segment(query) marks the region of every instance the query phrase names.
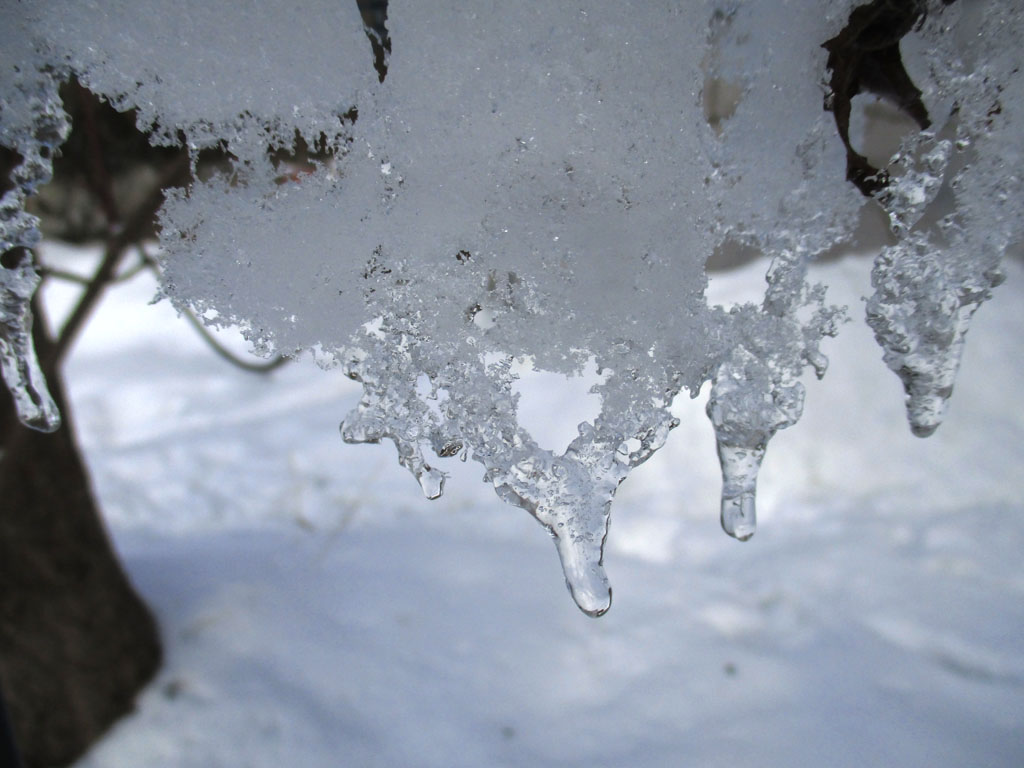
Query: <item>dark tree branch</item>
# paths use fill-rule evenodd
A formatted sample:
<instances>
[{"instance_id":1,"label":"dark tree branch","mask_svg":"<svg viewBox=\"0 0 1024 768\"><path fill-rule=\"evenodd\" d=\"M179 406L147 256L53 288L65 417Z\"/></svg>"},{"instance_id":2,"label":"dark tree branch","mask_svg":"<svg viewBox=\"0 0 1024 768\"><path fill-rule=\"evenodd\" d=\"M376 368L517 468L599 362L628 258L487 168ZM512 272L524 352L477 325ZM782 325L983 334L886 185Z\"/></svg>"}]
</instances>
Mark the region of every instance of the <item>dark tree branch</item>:
<instances>
[{"instance_id":1,"label":"dark tree branch","mask_svg":"<svg viewBox=\"0 0 1024 768\"><path fill-rule=\"evenodd\" d=\"M847 24L840 33L823 44L828 53L827 67L831 74L825 108L833 113L839 135L847 151L847 177L865 196L873 197L890 183L888 173L871 165L868 159L854 149L849 138L849 126L853 98L860 93L869 92L886 99L915 120L922 130L930 126L930 120L918 89L904 67L900 50L900 40L924 18L926 6L923 0L873 0L852 10Z\"/></svg>"},{"instance_id":2,"label":"dark tree branch","mask_svg":"<svg viewBox=\"0 0 1024 768\"><path fill-rule=\"evenodd\" d=\"M224 346L220 342L200 320L191 309L186 309L183 314L200 336L216 354L234 366L247 371L258 373L265 373L274 370L288 362L289 358L279 354L264 362L255 362L246 360L237 356Z\"/></svg>"}]
</instances>

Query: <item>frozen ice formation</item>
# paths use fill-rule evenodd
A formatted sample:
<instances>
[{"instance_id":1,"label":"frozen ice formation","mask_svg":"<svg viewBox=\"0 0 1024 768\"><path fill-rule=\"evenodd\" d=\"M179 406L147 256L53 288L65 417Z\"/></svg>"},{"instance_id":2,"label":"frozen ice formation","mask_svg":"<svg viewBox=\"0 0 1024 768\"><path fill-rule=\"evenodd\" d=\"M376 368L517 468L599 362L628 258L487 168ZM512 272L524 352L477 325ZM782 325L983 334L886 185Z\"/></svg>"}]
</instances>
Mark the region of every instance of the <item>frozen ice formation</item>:
<instances>
[{"instance_id":1,"label":"frozen ice formation","mask_svg":"<svg viewBox=\"0 0 1024 768\"><path fill-rule=\"evenodd\" d=\"M739 540L754 534L757 474L769 439L802 415L805 368L823 376L828 362L820 347L844 316L806 276L812 260L849 237L864 205L882 205L897 240L877 257L867 314L888 365L904 380L914 433L934 431L949 396L970 317L999 281L998 259L1021 234L1021 12L1015 2L802 0L785 4L716 0L603 0L586 4L391 0L386 23L391 48L383 81L361 21L355 4L308 0L241 6L224 0L147 0L147 13L125 0L65 1L12 8L3 56L2 142L25 158L25 169L4 201L5 241L29 247L37 236L22 204L66 130L52 84L70 74L121 109L136 108L138 123L158 143L227 148L234 169L171 194L160 213L165 296L216 323L240 324L258 349L294 354L307 348L363 385L363 398L340 428L347 443L390 441L429 499L442 495L446 458L474 459L501 499L528 510L554 538L572 596L586 614L601 615L612 601L602 557L613 497L629 473L662 446L677 423L668 410L675 396L712 384L708 407L723 471L721 526ZM541 447L520 422L514 381L522 364L569 377L596 365L601 408L560 454ZM49 423L29 345L27 304L36 280L28 259L3 271L4 373L27 422ZM768 265L764 301L726 308L707 305L705 262L729 242L759 250ZM888 101L916 124L887 164L872 167L850 129L852 98L866 92ZM325 150L313 173L282 179L267 149L289 149L298 137Z\"/></svg>"},{"instance_id":2,"label":"frozen ice formation","mask_svg":"<svg viewBox=\"0 0 1024 768\"><path fill-rule=\"evenodd\" d=\"M48 390L36 356L33 342L31 301L39 282L29 251L40 239L37 218L25 211L26 198L51 177L53 156L66 137L70 127L57 92L58 84L51 73L35 67L23 44L24 30L15 22L0 34L0 59L4 66L0 78L3 88L0 104L0 144L13 154L15 161L0 203L0 371L13 399L19 418L26 426L50 433L60 426L60 414Z\"/></svg>"},{"instance_id":3,"label":"frozen ice formation","mask_svg":"<svg viewBox=\"0 0 1024 768\"><path fill-rule=\"evenodd\" d=\"M937 430L952 390L970 319L1003 278L998 266L1007 247L1021 239L1022 175L1024 164L1020 111L1024 108L1024 59L1019 42L1022 25L1022 7L1011 3L962 3L929 15L905 40L906 47L917 54L907 60L918 63L914 75L931 118L931 127L907 138L889 165L893 181L878 196L900 241L881 250L871 276L875 291L867 303L867 319L884 351L885 362L902 379L907 395L907 412L913 433L925 437Z\"/></svg>"}]
</instances>

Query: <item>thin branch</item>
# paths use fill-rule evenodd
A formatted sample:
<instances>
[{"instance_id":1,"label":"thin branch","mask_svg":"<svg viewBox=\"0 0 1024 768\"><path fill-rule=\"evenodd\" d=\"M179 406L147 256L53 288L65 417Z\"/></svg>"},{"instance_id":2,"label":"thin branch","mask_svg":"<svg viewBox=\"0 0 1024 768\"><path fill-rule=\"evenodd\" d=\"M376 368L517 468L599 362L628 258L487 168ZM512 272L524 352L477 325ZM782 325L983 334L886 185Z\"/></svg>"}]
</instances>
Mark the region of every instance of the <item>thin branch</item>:
<instances>
[{"instance_id":1,"label":"thin branch","mask_svg":"<svg viewBox=\"0 0 1024 768\"><path fill-rule=\"evenodd\" d=\"M279 355L265 362L256 362L241 358L225 347L191 309L187 307L183 310L185 317L203 340L216 354L234 366L247 371L257 373L267 373L279 367L288 362L289 358ZM140 261L130 272L135 273L143 269L148 268L159 278L160 270L157 260L148 253L143 245L137 243Z\"/></svg>"},{"instance_id":2,"label":"thin branch","mask_svg":"<svg viewBox=\"0 0 1024 768\"><path fill-rule=\"evenodd\" d=\"M95 278L56 267L37 265L36 270L41 278L51 278L86 286ZM144 270L155 266L155 260L147 254L141 245L137 245L140 257L136 264L113 277L108 284L113 285L127 282Z\"/></svg>"},{"instance_id":3,"label":"thin branch","mask_svg":"<svg viewBox=\"0 0 1024 768\"><path fill-rule=\"evenodd\" d=\"M156 266L149 257L141 259L133 266L118 275L112 280L112 284L119 284L130 280L146 269L152 269Z\"/></svg>"},{"instance_id":4,"label":"thin branch","mask_svg":"<svg viewBox=\"0 0 1024 768\"><path fill-rule=\"evenodd\" d=\"M235 366L244 370L257 373L267 373L279 367L288 362L289 358L279 355L265 362L253 362L239 357L222 345L209 329L195 314L192 310L186 308L183 314L200 336L216 354Z\"/></svg>"},{"instance_id":5,"label":"thin branch","mask_svg":"<svg viewBox=\"0 0 1024 768\"><path fill-rule=\"evenodd\" d=\"M104 161L103 149L96 112L96 97L74 79L73 84L78 93L78 102L80 106L88 149L90 167L90 173L86 175L87 183L97 197L106 217L108 230L113 231L120 221L120 215L115 200L112 180Z\"/></svg>"},{"instance_id":6,"label":"thin branch","mask_svg":"<svg viewBox=\"0 0 1024 768\"><path fill-rule=\"evenodd\" d=\"M52 353L56 362L62 361L82 326L106 288L116 279L117 268L128 246L139 241L164 201L164 189L175 184L179 179L186 178L190 168L188 154L183 154L170 164L149 195L134 211L123 227L109 238L102 261L61 330Z\"/></svg>"},{"instance_id":7,"label":"thin branch","mask_svg":"<svg viewBox=\"0 0 1024 768\"><path fill-rule=\"evenodd\" d=\"M56 268L39 265L35 268L37 273L42 279L52 278L85 286L90 283L92 278L72 272Z\"/></svg>"}]
</instances>

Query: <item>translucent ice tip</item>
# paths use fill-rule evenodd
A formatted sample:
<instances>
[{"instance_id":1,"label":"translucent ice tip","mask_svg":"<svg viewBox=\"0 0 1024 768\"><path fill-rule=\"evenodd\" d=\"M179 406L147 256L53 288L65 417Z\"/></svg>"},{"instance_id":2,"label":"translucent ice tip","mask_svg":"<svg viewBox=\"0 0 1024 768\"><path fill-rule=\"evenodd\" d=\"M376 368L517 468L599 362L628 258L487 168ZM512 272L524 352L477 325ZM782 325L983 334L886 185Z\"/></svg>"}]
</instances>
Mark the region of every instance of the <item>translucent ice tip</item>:
<instances>
[{"instance_id":1,"label":"translucent ice tip","mask_svg":"<svg viewBox=\"0 0 1024 768\"><path fill-rule=\"evenodd\" d=\"M416 478L425 496L429 500L435 500L443 495L444 484L446 475L444 473L434 468L425 465L422 469L416 473Z\"/></svg>"},{"instance_id":2,"label":"translucent ice tip","mask_svg":"<svg viewBox=\"0 0 1024 768\"><path fill-rule=\"evenodd\" d=\"M600 545L579 540L573 541L571 537L556 537L556 543L567 585L574 601L585 614L596 618L606 613L611 607L612 591L602 563L603 555L603 540Z\"/></svg>"},{"instance_id":3,"label":"translucent ice tip","mask_svg":"<svg viewBox=\"0 0 1024 768\"><path fill-rule=\"evenodd\" d=\"M50 400L39 406L34 406L27 410L19 408L19 419L24 426L37 431L47 433L53 433L61 427L61 417L54 403Z\"/></svg>"},{"instance_id":4,"label":"translucent ice tip","mask_svg":"<svg viewBox=\"0 0 1024 768\"><path fill-rule=\"evenodd\" d=\"M911 423L911 430L914 435L921 438L928 437L934 433L938 428L939 424L919 424Z\"/></svg>"},{"instance_id":5,"label":"translucent ice tip","mask_svg":"<svg viewBox=\"0 0 1024 768\"><path fill-rule=\"evenodd\" d=\"M759 444L752 447L732 445L719 440L718 451L722 469L723 481L721 508L721 526L726 533L741 541L745 541L752 537L756 528L756 486L759 469L765 453L764 445L769 437L764 435Z\"/></svg>"},{"instance_id":6,"label":"translucent ice tip","mask_svg":"<svg viewBox=\"0 0 1024 768\"><path fill-rule=\"evenodd\" d=\"M40 369L28 336L24 335L20 342L9 346L5 339L0 336L0 371L13 399L18 417L22 424L34 430L50 433L56 431L61 425L60 413L47 388L45 379Z\"/></svg>"},{"instance_id":7,"label":"translucent ice tip","mask_svg":"<svg viewBox=\"0 0 1024 768\"><path fill-rule=\"evenodd\" d=\"M751 491L746 491L734 496L723 496L721 504L721 524L724 531L731 536L741 541L745 541L751 538L756 530L756 512L755 493Z\"/></svg>"},{"instance_id":8,"label":"translucent ice tip","mask_svg":"<svg viewBox=\"0 0 1024 768\"><path fill-rule=\"evenodd\" d=\"M920 386L911 389L906 402L907 412L911 430L916 437L927 437L934 433L941 424L944 417L948 400L952 393L951 387L935 391Z\"/></svg>"}]
</instances>

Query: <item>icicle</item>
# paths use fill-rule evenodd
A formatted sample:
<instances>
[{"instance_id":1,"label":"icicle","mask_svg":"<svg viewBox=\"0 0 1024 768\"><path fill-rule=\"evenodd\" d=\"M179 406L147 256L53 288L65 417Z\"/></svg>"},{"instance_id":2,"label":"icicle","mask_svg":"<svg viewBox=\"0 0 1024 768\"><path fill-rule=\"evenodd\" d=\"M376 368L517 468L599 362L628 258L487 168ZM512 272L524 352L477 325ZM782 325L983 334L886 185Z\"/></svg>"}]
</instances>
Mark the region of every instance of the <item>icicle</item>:
<instances>
[{"instance_id":1,"label":"icicle","mask_svg":"<svg viewBox=\"0 0 1024 768\"><path fill-rule=\"evenodd\" d=\"M940 251L924 236L912 235L907 241L883 250L876 260L872 275L875 292L866 306L867 321L884 351L884 362L901 378L907 395L906 406L912 432L919 437L931 436L941 423L948 400L951 396L971 318L980 305L991 296L991 289L1003 281L1002 274L985 261L971 270L973 259L953 249Z\"/></svg>"},{"instance_id":2,"label":"icicle","mask_svg":"<svg viewBox=\"0 0 1024 768\"><path fill-rule=\"evenodd\" d=\"M545 526L554 539L568 589L577 606L589 616L600 617L611 607L612 591L603 564L603 552L610 520L610 506L617 486L626 473L626 466L614 459L614 451L598 459L600 449L582 437L573 443L563 456L551 459L549 451L514 466L494 480L496 492L505 501L527 510Z\"/></svg>"},{"instance_id":3,"label":"icicle","mask_svg":"<svg viewBox=\"0 0 1024 768\"><path fill-rule=\"evenodd\" d=\"M890 182L878 197L900 242L881 251L872 270L873 293L866 306L867 321L884 351L884 361L900 378L906 392L907 415L912 432L921 438L932 434L941 424L954 384L972 315L1004 279L998 265L1008 246L1021 240L1022 157L1018 106L1024 97L1024 84L1020 75L1024 62L1019 42L1024 16L1019 3L990 3L984 14L972 15L951 6L952 15L930 13L921 30L919 73L931 72L925 99L932 105L955 105L947 114L931 108L934 128L906 139L887 170ZM949 34L957 23L963 29L977 25L969 34ZM971 52L963 47L967 40L981 44Z\"/></svg>"},{"instance_id":4,"label":"icicle","mask_svg":"<svg viewBox=\"0 0 1024 768\"><path fill-rule=\"evenodd\" d=\"M421 466L416 469L412 470L425 496L428 500L434 500L442 496L446 477L444 473L432 467L424 462Z\"/></svg>"},{"instance_id":5,"label":"icicle","mask_svg":"<svg viewBox=\"0 0 1024 768\"><path fill-rule=\"evenodd\" d=\"M14 401L19 420L30 428L46 432L53 432L61 425L59 412L48 390L36 356L32 340L33 315L29 306L40 280L26 249L36 245L40 238L37 218L25 212L25 202L38 185L50 180L52 172L52 156L68 134L69 124L60 102L56 83L50 74L30 73L19 81L5 104L4 121L0 126L0 143L15 150L23 160L10 174L13 185L0 200L0 370Z\"/></svg>"},{"instance_id":6,"label":"icicle","mask_svg":"<svg viewBox=\"0 0 1024 768\"><path fill-rule=\"evenodd\" d=\"M556 537L556 545L568 588L575 603L583 612L592 617L598 617L610 610L612 598L612 590L603 565L603 549L607 528L606 524L602 531L594 531L586 536ZM603 518L607 524L608 517L606 513Z\"/></svg>"},{"instance_id":7,"label":"icicle","mask_svg":"<svg viewBox=\"0 0 1024 768\"><path fill-rule=\"evenodd\" d=\"M26 255L19 264L9 267L0 267L0 370L13 399L19 419L25 426L44 432L53 432L60 427L60 414L48 390L37 360L31 338L33 318L30 308L31 298L39 282L30 260Z\"/></svg>"},{"instance_id":8,"label":"icicle","mask_svg":"<svg viewBox=\"0 0 1024 768\"><path fill-rule=\"evenodd\" d=\"M446 474L428 464L424 458L422 448L415 443L384 431L384 426L372 417L373 409L365 404L365 400L340 425L341 436L346 443L353 444L367 443L376 444L384 437L390 437L396 446L399 463L413 474L427 499L434 500L443 495Z\"/></svg>"},{"instance_id":9,"label":"icicle","mask_svg":"<svg viewBox=\"0 0 1024 768\"><path fill-rule=\"evenodd\" d=\"M804 389L801 383L780 384L773 381L770 361L761 361L740 346L720 368L716 376L707 408L707 413L714 426L723 479L721 507L721 524L726 533L741 541L746 541L754 535L756 528L756 482L767 444L776 431L794 424L802 413Z\"/></svg>"},{"instance_id":10,"label":"icicle","mask_svg":"<svg viewBox=\"0 0 1024 768\"><path fill-rule=\"evenodd\" d=\"M546 526L554 539L568 589L575 603L583 612L592 617L599 617L611 608L612 590L603 565L603 550L608 531L610 499L575 499L565 506L553 507L542 504L531 510L537 519Z\"/></svg>"},{"instance_id":11,"label":"icicle","mask_svg":"<svg viewBox=\"0 0 1024 768\"><path fill-rule=\"evenodd\" d=\"M756 530L756 485L758 473L765 453L765 446L741 447L730 445L719 438L717 446L723 477L723 485L721 503L721 523L723 530L731 536L741 541L745 541L752 537Z\"/></svg>"}]
</instances>

